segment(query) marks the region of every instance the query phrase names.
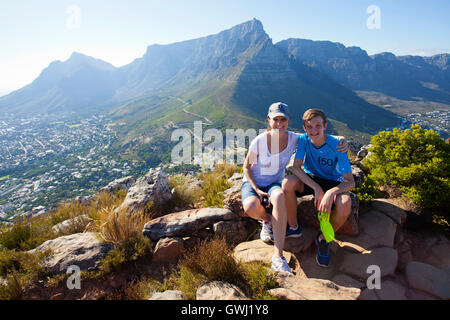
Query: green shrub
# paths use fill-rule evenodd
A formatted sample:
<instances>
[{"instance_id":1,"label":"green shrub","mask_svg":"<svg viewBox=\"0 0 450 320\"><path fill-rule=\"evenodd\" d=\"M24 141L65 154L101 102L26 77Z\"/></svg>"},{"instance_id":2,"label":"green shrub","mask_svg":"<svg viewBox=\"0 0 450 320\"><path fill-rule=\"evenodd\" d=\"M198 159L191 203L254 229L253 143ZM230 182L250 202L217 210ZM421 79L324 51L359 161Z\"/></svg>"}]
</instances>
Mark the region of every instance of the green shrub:
<instances>
[{"instance_id":1,"label":"green shrub","mask_svg":"<svg viewBox=\"0 0 450 320\"><path fill-rule=\"evenodd\" d=\"M424 207L447 212L446 208L450 198L450 145L443 140L435 131L422 129L419 125L412 125L410 129L404 130L396 129L392 131L384 131L372 137L371 142L372 146L368 151L372 153L364 161L370 172L369 176L377 185L392 185L402 190L407 197L415 203Z\"/></svg>"},{"instance_id":2,"label":"green shrub","mask_svg":"<svg viewBox=\"0 0 450 320\"><path fill-rule=\"evenodd\" d=\"M359 188L355 188L355 189L351 191L357 195L361 205L366 205L373 199L382 197L382 194L377 187L377 186L374 180L369 176L368 176Z\"/></svg>"},{"instance_id":3,"label":"green shrub","mask_svg":"<svg viewBox=\"0 0 450 320\"><path fill-rule=\"evenodd\" d=\"M0 248L0 276L6 280L6 284L0 283L0 300L14 300L21 299L25 293L27 289L40 279L43 279L49 275L48 271L39 264L50 252L49 251L41 252L36 255L21 251L11 250L4 248Z\"/></svg>"},{"instance_id":4,"label":"green shrub","mask_svg":"<svg viewBox=\"0 0 450 320\"><path fill-rule=\"evenodd\" d=\"M99 271L96 276L100 278L114 271L120 271L123 265L126 263L137 260L139 258L151 252L151 241L147 237L135 235L125 240L112 250L108 254L100 263Z\"/></svg>"}]
</instances>

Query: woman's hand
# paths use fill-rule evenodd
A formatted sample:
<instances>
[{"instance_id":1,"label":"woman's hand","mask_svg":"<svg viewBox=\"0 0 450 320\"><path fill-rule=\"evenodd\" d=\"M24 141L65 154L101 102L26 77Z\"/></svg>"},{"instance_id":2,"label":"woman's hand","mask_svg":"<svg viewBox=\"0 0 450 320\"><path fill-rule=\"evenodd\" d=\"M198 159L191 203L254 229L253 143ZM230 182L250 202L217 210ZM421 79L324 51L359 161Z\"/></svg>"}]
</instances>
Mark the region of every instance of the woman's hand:
<instances>
[{"instance_id":1,"label":"woman's hand","mask_svg":"<svg viewBox=\"0 0 450 320\"><path fill-rule=\"evenodd\" d=\"M256 189L256 193L258 194L260 201L261 203L263 198L265 196L267 196L269 199L269 194L259 189Z\"/></svg>"},{"instance_id":2,"label":"woman's hand","mask_svg":"<svg viewBox=\"0 0 450 320\"><path fill-rule=\"evenodd\" d=\"M336 137L339 139L340 143L337 147L337 149L339 152L346 153L348 152L348 143L345 137L340 136Z\"/></svg>"}]
</instances>

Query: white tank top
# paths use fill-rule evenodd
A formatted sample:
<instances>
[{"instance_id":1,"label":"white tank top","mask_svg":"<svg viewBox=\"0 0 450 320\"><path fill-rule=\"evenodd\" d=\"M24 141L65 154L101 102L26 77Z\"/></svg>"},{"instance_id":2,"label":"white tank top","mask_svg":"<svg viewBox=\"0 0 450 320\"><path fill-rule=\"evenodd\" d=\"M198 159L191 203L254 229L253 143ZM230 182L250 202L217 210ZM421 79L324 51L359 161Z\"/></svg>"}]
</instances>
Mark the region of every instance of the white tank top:
<instances>
[{"instance_id":1,"label":"white tank top","mask_svg":"<svg viewBox=\"0 0 450 320\"><path fill-rule=\"evenodd\" d=\"M295 132L288 131L288 143L285 149L281 152L273 154L269 153L267 138L268 132L266 131L253 139L249 147L249 151L251 151L257 155L256 163L251 164L250 168L252 170L254 181L258 187L265 187L275 182L281 183L284 177L286 167L289 162L298 143L298 136ZM247 181L245 174L243 180L243 181Z\"/></svg>"}]
</instances>

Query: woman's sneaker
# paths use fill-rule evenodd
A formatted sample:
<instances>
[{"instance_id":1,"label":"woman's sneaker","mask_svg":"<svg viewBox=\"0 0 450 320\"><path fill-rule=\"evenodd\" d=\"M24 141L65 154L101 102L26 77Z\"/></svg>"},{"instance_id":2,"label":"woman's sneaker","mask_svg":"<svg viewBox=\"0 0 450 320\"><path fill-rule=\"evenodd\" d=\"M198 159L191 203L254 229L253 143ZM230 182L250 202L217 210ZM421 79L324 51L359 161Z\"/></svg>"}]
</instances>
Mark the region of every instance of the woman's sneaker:
<instances>
[{"instance_id":1,"label":"woman's sneaker","mask_svg":"<svg viewBox=\"0 0 450 320\"><path fill-rule=\"evenodd\" d=\"M271 221L267 222L262 221L262 226L260 234L260 239L265 242L271 242L272 227L272 223ZM273 239L273 236L272 237Z\"/></svg>"},{"instance_id":2,"label":"woman's sneaker","mask_svg":"<svg viewBox=\"0 0 450 320\"><path fill-rule=\"evenodd\" d=\"M300 225L299 226L298 224L296 229L291 229L288 224L286 232L286 238L298 238L302 236L302 231Z\"/></svg>"},{"instance_id":3,"label":"woman's sneaker","mask_svg":"<svg viewBox=\"0 0 450 320\"><path fill-rule=\"evenodd\" d=\"M275 272L286 273L290 275L294 275L291 270L291 269L287 263L287 262L284 256L280 257L277 253L276 255L272 256L272 265L271 267Z\"/></svg>"},{"instance_id":4,"label":"woman's sneaker","mask_svg":"<svg viewBox=\"0 0 450 320\"><path fill-rule=\"evenodd\" d=\"M316 238L315 243L316 241L317 249L316 261L320 266L324 267L328 267L330 263L330 256L329 245L326 241L325 239L319 240L320 233Z\"/></svg>"}]
</instances>

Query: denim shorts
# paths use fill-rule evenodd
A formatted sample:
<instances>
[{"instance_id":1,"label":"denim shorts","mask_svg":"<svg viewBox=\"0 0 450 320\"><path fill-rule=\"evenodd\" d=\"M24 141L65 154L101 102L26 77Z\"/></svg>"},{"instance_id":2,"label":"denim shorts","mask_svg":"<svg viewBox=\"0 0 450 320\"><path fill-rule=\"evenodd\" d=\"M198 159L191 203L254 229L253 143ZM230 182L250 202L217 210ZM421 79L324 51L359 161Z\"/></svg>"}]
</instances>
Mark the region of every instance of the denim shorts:
<instances>
[{"instance_id":1,"label":"denim shorts","mask_svg":"<svg viewBox=\"0 0 450 320\"><path fill-rule=\"evenodd\" d=\"M254 196L258 198L259 198L258 194L256 192L248 181L244 181L241 188L241 199L243 204L244 200L250 196ZM269 194L269 197L272 191L278 188L282 188L280 182L276 182L264 187L259 187L260 190Z\"/></svg>"}]
</instances>

